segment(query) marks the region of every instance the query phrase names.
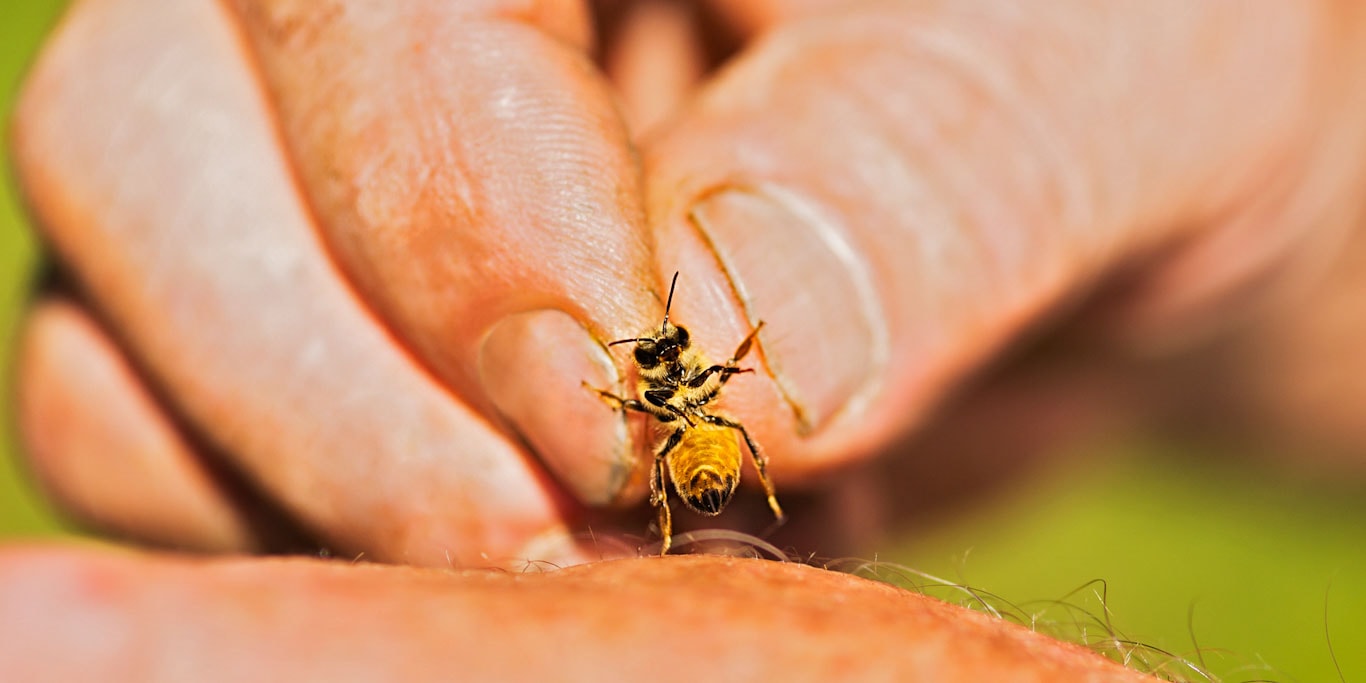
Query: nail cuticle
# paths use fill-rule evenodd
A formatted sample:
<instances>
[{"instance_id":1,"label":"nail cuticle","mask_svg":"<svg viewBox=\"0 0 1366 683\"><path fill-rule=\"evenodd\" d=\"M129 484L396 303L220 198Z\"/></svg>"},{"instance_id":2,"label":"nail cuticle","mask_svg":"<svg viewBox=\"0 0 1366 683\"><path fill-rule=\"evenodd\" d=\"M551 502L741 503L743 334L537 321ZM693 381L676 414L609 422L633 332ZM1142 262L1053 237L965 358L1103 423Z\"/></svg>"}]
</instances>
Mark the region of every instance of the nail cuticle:
<instances>
[{"instance_id":1,"label":"nail cuticle","mask_svg":"<svg viewBox=\"0 0 1366 683\"><path fill-rule=\"evenodd\" d=\"M609 504L621 496L621 487L629 476L630 442L627 426L581 386L584 381L608 386L621 382L617 367L606 350L572 315L557 309L540 309L507 315L492 327L481 344L478 359L480 379L495 410L548 470L580 500L593 505ZM554 397L554 409L545 406L546 397Z\"/></svg>"}]
</instances>

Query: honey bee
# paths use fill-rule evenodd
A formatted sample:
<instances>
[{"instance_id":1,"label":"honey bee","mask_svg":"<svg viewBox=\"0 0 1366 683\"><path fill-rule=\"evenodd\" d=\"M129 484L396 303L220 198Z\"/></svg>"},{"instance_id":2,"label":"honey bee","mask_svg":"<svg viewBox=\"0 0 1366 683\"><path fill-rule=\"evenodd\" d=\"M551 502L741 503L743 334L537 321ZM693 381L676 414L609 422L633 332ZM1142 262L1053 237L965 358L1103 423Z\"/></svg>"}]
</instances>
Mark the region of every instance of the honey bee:
<instances>
[{"instance_id":1,"label":"honey bee","mask_svg":"<svg viewBox=\"0 0 1366 683\"><path fill-rule=\"evenodd\" d=\"M651 504L657 509L662 542L661 556L671 548L671 516L667 493L667 478L688 507L701 514L715 516L721 513L731 498L739 482L742 458L736 432L744 439L767 497L768 504L779 521L785 519L766 469L768 460L742 424L708 409L726 383L737 374L753 372L753 368L742 368L737 365L748 353L763 322L759 322L724 364L712 364L697 350L691 347L689 330L668 320L678 276L675 272L670 288L664 318L657 334L652 330L645 336L614 341L608 345L635 343L633 355L638 371L638 399L626 398L588 386L616 409L648 413L670 432L656 450L651 475Z\"/></svg>"}]
</instances>

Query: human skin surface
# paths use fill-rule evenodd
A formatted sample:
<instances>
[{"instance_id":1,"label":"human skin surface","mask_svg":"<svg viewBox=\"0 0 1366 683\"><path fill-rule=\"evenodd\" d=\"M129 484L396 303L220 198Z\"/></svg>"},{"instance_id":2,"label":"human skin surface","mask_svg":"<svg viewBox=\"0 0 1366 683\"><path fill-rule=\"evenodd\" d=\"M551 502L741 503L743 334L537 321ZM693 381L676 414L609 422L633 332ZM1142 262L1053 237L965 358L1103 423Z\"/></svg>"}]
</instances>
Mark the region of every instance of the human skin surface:
<instances>
[{"instance_id":1,"label":"human skin surface","mask_svg":"<svg viewBox=\"0 0 1366 683\"><path fill-rule=\"evenodd\" d=\"M521 573L492 570L435 570L304 559L240 559L140 558L131 553L36 548L10 551L0 567L0 601L7 609L0 631L0 659L14 680L453 680L743 680L1128 681L1153 680L1075 645L1060 643L1016 625L880 583L797 564L708 556L613 560L554 571Z\"/></svg>"},{"instance_id":2,"label":"human skin surface","mask_svg":"<svg viewBox=\"0 0 1366 683\"><path fill-rule=\"evenodd\" d=\"M80 0L34 65L13 120L14 162L26 196L67 285L36 300L20 342L19 418L35 473L74 516L99 529L155 545L220 552L326 546L342 556L421 566L519 566L531 558L571 564L599 557L583 532L622 533L618 513L642 501L651 439L581 386L627 386L629 353L604 344L659 324L668 277L683 272L672 315L718 361L762 319L751 373L728 384L723 405L768 449L779 492L831 495L829 539L882 530L909 482L894 476L851 477L864 464L903 464L906 438L942 423L991 459L974 462L960 446L918 456L951 468L957 459L1000 470L1029 457L1024 440L1069 405L1062 433L1109 421L1208 414L1326 440L1361 462L1355 355L1344 343L1366 327L1358 300L1366 113L1360 11L1354 3L1144 4L1140 10L1061 2L1021 14L1016 3L709 3L707 11L744 45L721 69L688 12L658 2L619 6L614 30L598 37L589 9L575 2L513 3ZM134 592L159 593L136 577L164 572L203 600L231 600L223 572L294 585L320 571L358 589L395 580L411 601L437 584L393 579L414 572L260 561L176 563L151 555L12 551L0 563L21 572L44 563L118 577ZM1062 363L981 386L975 412L926 422L945 398L1021 338L1067 319L1102 362ZM670 600L674 561L638 561L642 590ZM989 641L999 626L957 612L934 628L974 628ZM773 590L767 568L737 575L758 596ZM792 585L794 600L819 601L826 577ZM401 634L406 611L367 625ZM935 647L980 646L915 631ZM653 658L666 662L679 643L661 638ZM572 584L548 579L538 601ZM261 665L297 666L284 654Z\"/></svg>"}]
</instances>

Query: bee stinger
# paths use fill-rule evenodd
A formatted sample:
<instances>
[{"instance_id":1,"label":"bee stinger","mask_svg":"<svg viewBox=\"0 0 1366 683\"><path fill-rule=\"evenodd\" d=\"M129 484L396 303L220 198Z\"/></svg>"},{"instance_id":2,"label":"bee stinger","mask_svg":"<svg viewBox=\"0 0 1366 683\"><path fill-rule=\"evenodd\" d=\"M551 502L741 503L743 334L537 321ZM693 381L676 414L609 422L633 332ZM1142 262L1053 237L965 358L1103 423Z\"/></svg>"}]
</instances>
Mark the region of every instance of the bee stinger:
<instances>
[{"instance_id":1,"label":"bee stinger","mask_svg":"<svg viewBox=\"0 0 1366 683\"><path fill-rule=\"evenodd\" d=\"M779 521L785 519L767 471L767 458L742 424L707 409L720 394L722 387L735 375L754 371L750 368L740 368L737 363L747 355L764 322L760 321L724 364L712 364L691 345L688 329L669 322L669 313L678 276L675 272L670 288L664 318L657 334L652 330L645 336L614 341L608 345L635 343L633 355L638 371L638 398L624 398L604 390L589 387L617 409L643 412L653 416L670 432L655 453L651 479L651 504L658 509L663 555L671 548L671 515L667 497L667 478L688 507L703 515L716 516L726 507L739 482L742 458L735 431L744 439L767 497L768 504Z\"/></svg>"}]
</instances>

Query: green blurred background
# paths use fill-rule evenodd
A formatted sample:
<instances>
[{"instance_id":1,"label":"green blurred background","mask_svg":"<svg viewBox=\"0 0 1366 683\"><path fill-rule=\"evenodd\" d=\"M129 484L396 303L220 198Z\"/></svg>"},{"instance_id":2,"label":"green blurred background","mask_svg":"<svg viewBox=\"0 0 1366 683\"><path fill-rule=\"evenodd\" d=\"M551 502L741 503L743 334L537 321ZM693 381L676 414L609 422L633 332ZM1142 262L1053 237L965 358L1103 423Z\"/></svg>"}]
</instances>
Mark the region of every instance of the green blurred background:
<instances>
[{"instance_id":1,"label":"green blurred background","mask_svg":"<svg viewBox=\"0 0 1366 683\"><path fill-rule=\"evenodd\" d=\"M14 429L12 376L13 372L12 346L36 259L37 246L26 225L9 164L8 125L0 142L0 152L6 172L0 187L0 388L0 460L0 535L9 537L59 534L62 528L28 484L24 473L14 457L17 447ZM65 3L54 0L0 0L0 112L4 112L6 121L24 70Z\"/></svg>"},{"instance_id":2,"label":"green blurred background","mask_svg":"<svg viewBox=\"0 0 1366 683\"><path fill-rule=\"evenodd\" d=\"M1209 669L1230 681L1261 679L1312 681L1339 680L1329 652L1330 636L1346 679L1366 682L1366 487L1359 483L1328 485L1294 479L1280 472L1246 466L1236 458L1211 459L1178 444L1117 445L1067 460L1067 473L1040 474L1033 485L949 525L905 542L894 556L880 557L993 593L1030 611L1066 596L1093 579L1105 579L1111 623L1127 637L1195 660L1193 636ZM11 177L0 188L0 367L0 450L0 536L9 540L69 534L32 489L16 456L11 385L13 341L38 251L18 204ZM0 0L0 111L8 112L24 69L63 2ZM1086 619L1056 607L1043 610L1043 619L1061 622ZM1071 598L1099 616L1103 610L1087 589ZM1196 681L1201 677L1178 667L1170 671ZM1092 626L1086 633L1092 639L1106 630ZM957 601L962 597L942 591L930 592ZM1105 462L1085 470L1084 462Z\"/></svg>"}]
</instances>

